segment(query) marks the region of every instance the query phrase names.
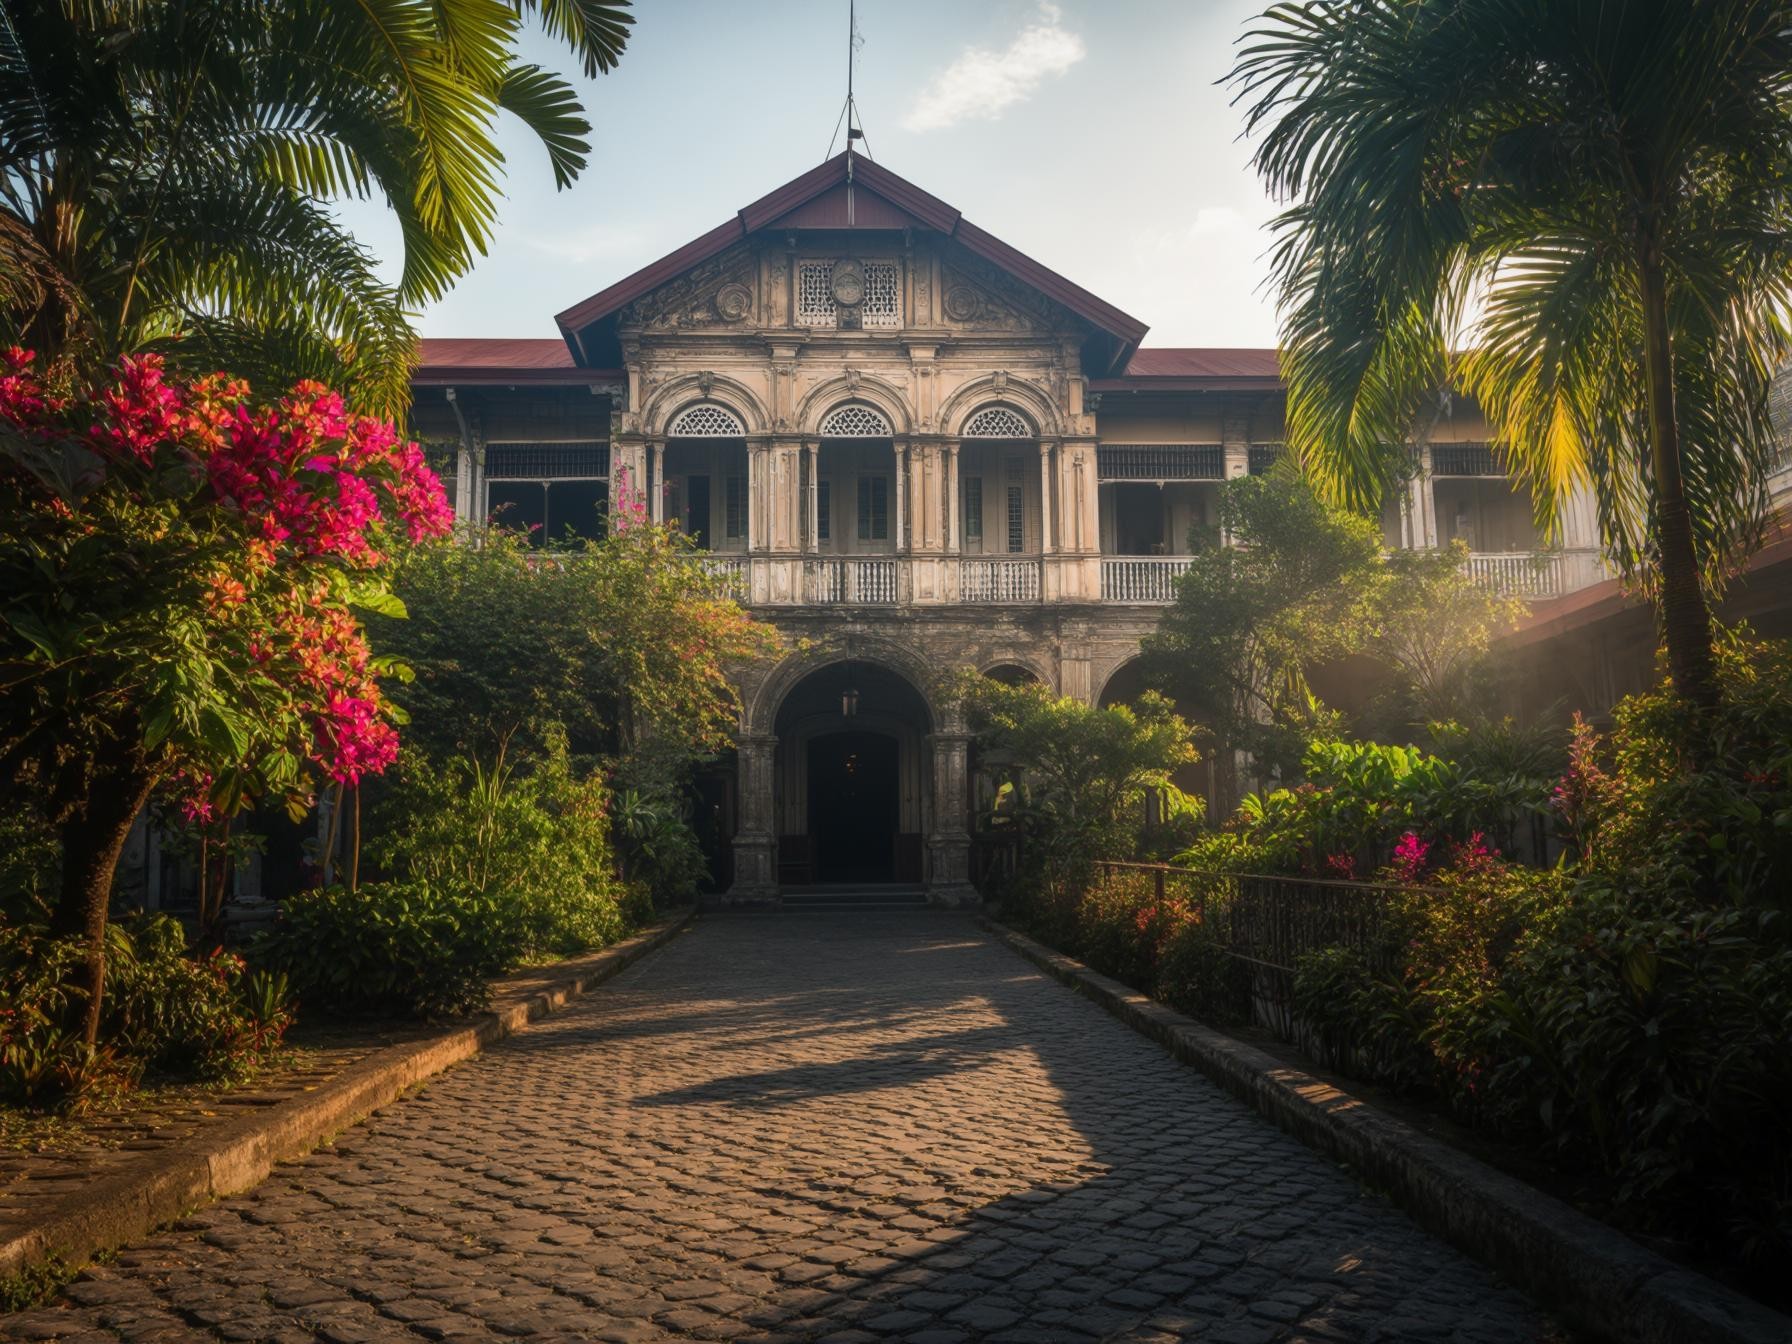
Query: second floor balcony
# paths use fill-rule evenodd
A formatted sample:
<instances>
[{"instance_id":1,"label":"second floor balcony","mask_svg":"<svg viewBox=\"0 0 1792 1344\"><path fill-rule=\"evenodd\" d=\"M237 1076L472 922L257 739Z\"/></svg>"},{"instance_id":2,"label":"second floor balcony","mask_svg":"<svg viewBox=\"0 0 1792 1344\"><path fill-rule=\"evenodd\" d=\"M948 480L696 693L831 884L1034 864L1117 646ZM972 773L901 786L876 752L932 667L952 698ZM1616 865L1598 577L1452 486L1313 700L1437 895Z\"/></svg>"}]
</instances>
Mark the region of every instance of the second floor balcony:
<instances>
[{"instance_id":1,"label":"second floor balcony","mask_svg":"<svg viewBox=\"0 0 1792 1344\"><path fill-rule=\"evenodd\" d=\"M1092 603L1136 607L1162 607L1176 600L1178 582L1194 562L1192 556L1062 556L992 557L862 555L785 557L712 553L702 556L706 569L727 579L730 593L748 605L837 609L945 605L988 607ZM1602 554L1592 548L1472 553L1466 571L1476 582L1504 595L1532 601L1551 599L1580 590L1612 576Z\"/></svg>"}]
</instances>

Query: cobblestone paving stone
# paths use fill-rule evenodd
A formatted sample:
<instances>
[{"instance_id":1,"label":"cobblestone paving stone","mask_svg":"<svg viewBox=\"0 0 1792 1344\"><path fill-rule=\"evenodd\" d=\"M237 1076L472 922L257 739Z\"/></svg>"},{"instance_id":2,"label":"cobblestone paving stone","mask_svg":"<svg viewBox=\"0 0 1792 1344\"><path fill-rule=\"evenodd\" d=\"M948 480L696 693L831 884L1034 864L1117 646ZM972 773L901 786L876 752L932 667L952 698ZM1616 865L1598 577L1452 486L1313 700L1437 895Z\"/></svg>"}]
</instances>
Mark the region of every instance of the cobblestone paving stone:
<instances>
[{"instance_id":1,"label":"cobblestone paving stone","mask_svg":"<svg viewBox=\"0 0 1792 1344\"><path fill-rule=\"evenodd\" d=\"M226 1201L92 1269L48 1307L0 1319L0 1338L21 1340L440 1341L540 1340L951 1341L1529 1341L1559 1337L1538 1310L1314 1154L955 915L908 913L713 917L585 1000L458 1067L246 1196Z\"/></svg>"}]
</instances>

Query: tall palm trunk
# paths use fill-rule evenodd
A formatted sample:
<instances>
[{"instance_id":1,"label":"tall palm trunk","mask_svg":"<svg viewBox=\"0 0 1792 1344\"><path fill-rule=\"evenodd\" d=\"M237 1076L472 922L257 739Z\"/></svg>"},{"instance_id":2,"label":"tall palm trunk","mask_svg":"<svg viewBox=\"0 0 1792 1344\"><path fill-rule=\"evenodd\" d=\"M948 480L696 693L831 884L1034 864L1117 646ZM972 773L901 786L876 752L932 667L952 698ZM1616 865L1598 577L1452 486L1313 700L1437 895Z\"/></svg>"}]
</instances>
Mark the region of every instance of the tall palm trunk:
<instances>
[{"instance_id":1,"label":"tall palm trunk","mask_svg":"<svg viewBox=\"0 0 1792 1344\"><path fill-rule=\"evenodd\" d=\"M135 751L123 751L98 762L85 799L61 825L62 879L51 922L54 934L81 937L87 946L79 987L86 996L83 1031L88 1046L97 1043L104 978L105 939L112 884L117 864L135 819L147 801L156 777Z\"/></svg>"},{"instance_id":2,"label":"tall palm trunk","mask_svg":"<svg viewBox=\"0 0 1792 1344\"><path fill-rule=\"evenodd\" d=\"M1649 407L1651 464L1656 488L1656 523L1660 588L1659 613L1673 687L1680 696L1702 711L1715 708L1719 700L1713 649L1713 629L1683 485L1665 281L1658 247L1645 242L1639 258L1639 279L1645 329L1645 367ZM1693 748L1698 764L1706 761L1707 743L1696 739Z\"/></svg>"}]
</instances>

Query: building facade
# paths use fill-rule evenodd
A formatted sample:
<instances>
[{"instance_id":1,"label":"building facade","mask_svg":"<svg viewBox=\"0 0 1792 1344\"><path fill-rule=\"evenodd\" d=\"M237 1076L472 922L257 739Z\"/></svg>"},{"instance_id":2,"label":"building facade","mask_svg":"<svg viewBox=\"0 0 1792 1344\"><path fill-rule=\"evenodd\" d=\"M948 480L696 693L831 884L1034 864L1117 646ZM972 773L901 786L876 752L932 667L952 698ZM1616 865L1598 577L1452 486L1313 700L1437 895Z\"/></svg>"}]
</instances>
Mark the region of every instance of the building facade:
<instances>
[{"instance_id":1,"label":"building facade","mask_svg":"<svg viewBox=\"0 0 1792 1344\"><path fill-rule=\"evenodd\" d=\"M917 883L943 904L969 899L970 740L939 685L960 666L1035 680L1092 703L1136 693L1132 664L1214 513L1220 483L1269 468L1280 448L1283 396L1273 350L1140 349L1146 326L967 222L957 210L862 156L839 156L749 205L719 227L558 315L555 339L424 341L412 427L434 454L464 519L496 515L549 536L596 535L625 496L690 532L752 610L787 634L790 653L746 676L734 776L706 784L705 808L726 860L719 878L737 900L770 900L789 884L883 882ZM1546 605L1607 581L1590 506L1571 507L1561 536L1542 546L1474 408L1444 396L1414 445L1411 484L1382 520L1389 545L1427 548L1462 538L1483 581Z\"/></svg>"}]
</instances>

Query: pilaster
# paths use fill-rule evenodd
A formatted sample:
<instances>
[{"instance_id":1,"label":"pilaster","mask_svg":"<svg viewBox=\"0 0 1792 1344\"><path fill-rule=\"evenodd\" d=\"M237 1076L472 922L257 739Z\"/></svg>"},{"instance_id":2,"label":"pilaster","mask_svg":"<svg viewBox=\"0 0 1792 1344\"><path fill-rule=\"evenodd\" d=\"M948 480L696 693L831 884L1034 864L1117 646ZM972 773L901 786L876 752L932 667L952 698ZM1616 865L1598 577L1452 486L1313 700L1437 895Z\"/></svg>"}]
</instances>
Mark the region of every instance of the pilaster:
<instances>
[{"instance_id":1,"label":"pilaster","mask_svg":"<svg viewBox=\"0 0 1792 1344\"><path fill-rule=\"evenodd\" d=\"M967 827L969 734L954 732L933 733L928 739L933 758L933 824L927 839L929 859L927 890L929 902L947 907L977 904L980 897L970 880L970 837Z\"/></svg>"},{"instance_id":2,"label":"pilaster","mask_svg":"<svg viewBox=\"0 0 1792 1344\"><path fill-rule=\"evenodd\" d=\"M777 739L774 735L750 734L737 738L737 793L739 809L739 825L733 841L734 861L734 883L722 899L729 904L764 904L777 902L779 890L777 875L777 840L774 811L774 764Z\"/></svg>"}]
</instances>

